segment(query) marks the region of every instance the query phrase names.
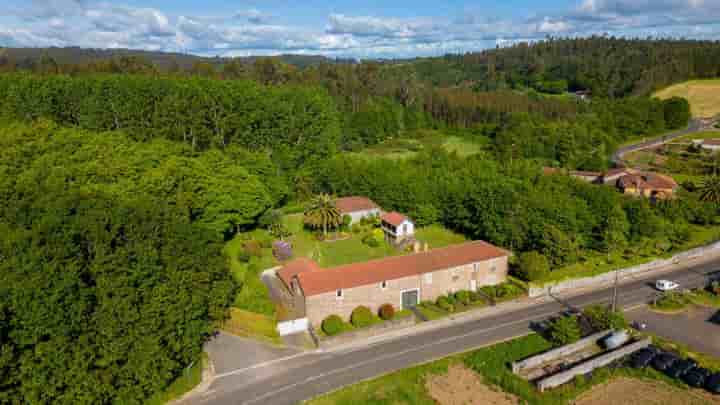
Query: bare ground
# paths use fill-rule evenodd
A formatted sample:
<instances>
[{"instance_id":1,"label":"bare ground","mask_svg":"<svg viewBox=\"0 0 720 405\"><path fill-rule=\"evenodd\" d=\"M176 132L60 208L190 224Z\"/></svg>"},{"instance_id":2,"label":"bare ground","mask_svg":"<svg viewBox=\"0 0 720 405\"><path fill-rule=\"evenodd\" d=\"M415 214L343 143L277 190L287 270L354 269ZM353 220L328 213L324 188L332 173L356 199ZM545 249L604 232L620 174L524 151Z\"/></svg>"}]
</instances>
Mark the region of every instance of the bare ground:
<instances>
[{"instance_id":1,"label":"bare ground","mask_svg":"<svg viewBox=\"0 0 720 405\"><path fill-rule=\"evenodd\" d=\"M441 405L514 405L519 404L517 398L509 394L503 392L493 387L483 384L481 377L477 374L460 364L450 365L447 374L441 375L434 375L427 378L425 385L430 396Z\"/></svg>"},{"instance_id":2,"label":"bare ground","mask_svg":"<svg viewBox=\"0 0 720 405\"><path fill-rule=\"evenodd\" d=\"M700 405L720 404L720 398L714 397L710 394L700 390L682 390L661 382L648 380L625 378L617 378L605 384L600 385L583 394L575 401L575 405L614 405L618 404L631 405Z\"/></svg>"}]
</instances>

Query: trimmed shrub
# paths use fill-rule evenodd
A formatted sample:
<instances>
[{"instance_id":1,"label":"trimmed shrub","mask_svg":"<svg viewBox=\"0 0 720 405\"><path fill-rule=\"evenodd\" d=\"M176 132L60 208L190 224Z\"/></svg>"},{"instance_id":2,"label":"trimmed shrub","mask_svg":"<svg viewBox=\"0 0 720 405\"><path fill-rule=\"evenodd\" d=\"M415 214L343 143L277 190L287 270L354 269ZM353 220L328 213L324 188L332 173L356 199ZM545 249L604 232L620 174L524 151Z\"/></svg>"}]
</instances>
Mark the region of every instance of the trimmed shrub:
<instances>
[{"instance_id":1,"label":"trimmed shrub","mask_svg":"<svg viewBox=\"0 0 720 405\"><path fill-rule=\"evenodd\" d=\"M261 243L255 240L250 240L252 241L245 242L243 246L243 249L248 255L257 257L261 257L262 255L262 247Z\"/></svg>"},{"instance_id":2,"label":"trimmed shrub","mask_svg":"<svg viewBox=\"0 0 720 405\"><path fill-rule=\"evenodd\" d=\"M384 320L389 320L393 318L395 314L395 310L392 304L387 303L382 305L379 309L379 317Z\"/></svg>"},{"instance_id":3,"label":"trimmed shrub","mask_svg":"<svg viewBox=\"0 0 720 405\"><path fill-rule=\"evenodd\" d=\"M343 322L341 318L337 315L330 315L322 321L321 327L324 333L329 336L333 336L339 334L343 329Z\"/></svg>"},{"instance_id":4,"label":"trimmed shrub","mask_svg":"<svg viewBox=\"0 0 720 405\"><path fill-rule=\"evenodd\" d=\"M359 306L354 309L351 315L351 321L352 325L358 328L369 326L373 320L373 315L371 311L368 307L364 306Z\"/></svg>"},{"instance_id":5,"label":"trimmed shrub","mask_svg":"<svg viewBox=\"0 0 720 405\"><path fill-rule=\"evenodd\" d=\"M439 308L448 312L454 312L454 305L450 303L450 302L446 296L442 296L437 299L436 304Z\"/></svg>"},{"instance_id":6,"label":"trimmed shrub","mask_svg":"<svg viewBox=\"0 0 720 405\"><path fill-rule=\"evenodd\" d=\"M465 290L455 293L455 296L456 300L465 305L469 305L471 302L470 292L468 291L463 291Z\"/></svg>"},{"instance_id":7,"label":"trimmed shrub","mask_svg":"<svg viewBox=\"0 0 720 405\"><path fill-rule=\"evenodd\" d=\"M251 256L248 252L243 249L238 254L238 258L237 256L238 261L242 262L243 263L247 263L250 261L251 257Z\"/></svg>"},{"instance_id":8,"label":"trimmed shrub","mask_svg":"<svg viewBox=\"0 0 720 405\"><path fill-rule=\"evenodd\" d=\"M370 247L376 247L380 246L380 244L376 239L372 233L367 233L369 234L364 235L362 239L362 242L366 245Z\"/></svg>"}]
</instances>

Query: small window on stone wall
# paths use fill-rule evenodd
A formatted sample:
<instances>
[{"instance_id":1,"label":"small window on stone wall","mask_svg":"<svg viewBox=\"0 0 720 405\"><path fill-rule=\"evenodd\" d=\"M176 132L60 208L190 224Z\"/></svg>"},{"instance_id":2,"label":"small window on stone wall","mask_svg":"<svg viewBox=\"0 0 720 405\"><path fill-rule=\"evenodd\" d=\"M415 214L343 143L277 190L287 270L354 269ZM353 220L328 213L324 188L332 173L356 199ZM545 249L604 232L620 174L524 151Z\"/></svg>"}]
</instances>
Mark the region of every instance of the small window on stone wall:
<instances>
[{"instance_id":1,"label":"small window on stone wall","mask_svg":"<svg viewBox=\"0 0 720 405\"><path fill-rule=\"evenodd\" d=\"M387 281L382 281L381 286L380 286L383 290L387 288Z\"/></svg>"},{"instance_id":2,"label":"small window on stone wall","mask_svg":"<svg viewBox=\"0 0 720 405\"><path fill-rule=\"evenodd\" d=\"M341 298L343 298L343 291L342 289L338 289L336 292L336 297L340 299Z\"/></svg>"}]
</instances>

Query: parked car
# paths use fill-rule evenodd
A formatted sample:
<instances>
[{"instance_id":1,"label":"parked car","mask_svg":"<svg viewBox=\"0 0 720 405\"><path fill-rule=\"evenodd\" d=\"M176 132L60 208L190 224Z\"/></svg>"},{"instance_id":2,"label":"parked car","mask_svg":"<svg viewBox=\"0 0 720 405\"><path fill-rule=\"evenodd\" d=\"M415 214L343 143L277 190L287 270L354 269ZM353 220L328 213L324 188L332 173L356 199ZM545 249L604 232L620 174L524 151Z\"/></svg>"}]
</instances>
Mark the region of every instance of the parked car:
<instances>
[{"instance_id":1,"label":"parked car","mask_svg":"<svg viewBox=\"0 0 720 405\"><path fill-rule=\"evenodd\" d=\"M698 388L703 386L706 380L711 374L708 369L700 368L696 367L687 372L682 378L689 386Z\"/></svg>"},{"instance_id":2,"label":"parked car","mask_svg":"<svg viewBox=\"0 0 720 405\"><path fill-rule=\"evenodd\" d=\"M709 391L716 394L720 394L720 373L716 373L708 377L705 382L705 388Z\"/></svg>"},{"instance_id":3,"label":"parked car","mask_svg":"<svg viewBox=\"0 0 720 405\"><path fill-rule=\"evenodd\" d=\"M659 371L663 371L669 368L671 365L679 359L676 356L669 353L659 353L652 361L652 365L655 369Z\"/></svg>"},{"instance_id":4,"label":"parked car","mask_svg":"<svg viewBox=\"0 0 720 405\"><path fill-rule=\"evenodd\" d=\"M663 292L675 290L675 289L679 288L679 284L675 282L667 280L658 280L655 284L656 289Z\"/></svg>"},{"instance_id":5,"label":"parked car","mask_svg":"<svg viewBox=\"0 0 720 405\"><path fill-rule=\"evenodd\" d=\"M696 367L696 363L694 361L686 359L681 359L674 362L670 367L666 368L665 372L669 377L674 378L679 378L683 376L683 375L691 370Z\"/></svg>"},{"instance_id":6,"label":"parked car","mask_svg":"<svg viewBox=\"0 0 720 405\"><path fill-rule=\"evenodd\" d=\"M630 363L633 368L641 368L646 367L650 364L657 354L656 350L645 348L634 353L631 357L631 361Z\"/></svg>"}]
</instances>

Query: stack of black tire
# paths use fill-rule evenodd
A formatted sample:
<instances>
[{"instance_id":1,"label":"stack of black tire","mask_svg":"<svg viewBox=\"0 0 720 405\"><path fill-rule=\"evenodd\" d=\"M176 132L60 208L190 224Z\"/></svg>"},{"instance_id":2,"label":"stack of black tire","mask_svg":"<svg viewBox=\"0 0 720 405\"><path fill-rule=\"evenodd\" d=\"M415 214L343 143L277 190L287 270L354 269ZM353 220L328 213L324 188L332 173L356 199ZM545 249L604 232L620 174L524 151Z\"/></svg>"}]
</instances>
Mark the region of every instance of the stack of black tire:
<instances>
[{"instance_id":1,"label":"stack of black tire","mask_svg":"<svg viewBox=\"0 0 720 405\"><path fill-rule=\"evenodd\" d=\"M687 384L692 387L699 388L704 388L710 392L716 394L720 394L720 373L713 373L709 370L698 366L696 362L690 359L683 359L672 353L664 351L654 346L648 346L647 348L639 350L632 355L630 359L630 365L634 368L641 368L650 366L672 378L681 379Z\"/></svg>"}]
</instances>

